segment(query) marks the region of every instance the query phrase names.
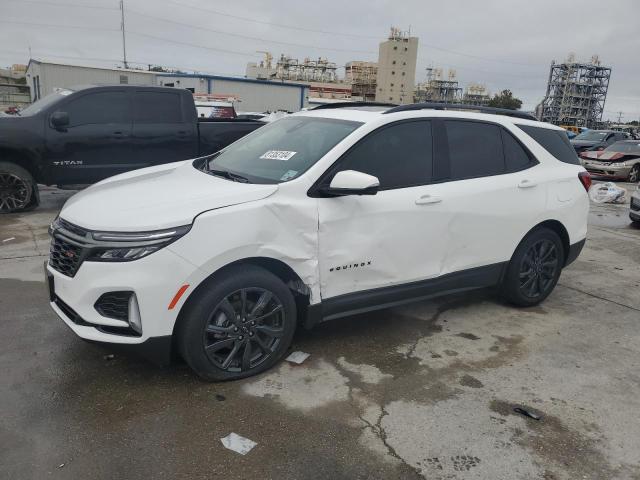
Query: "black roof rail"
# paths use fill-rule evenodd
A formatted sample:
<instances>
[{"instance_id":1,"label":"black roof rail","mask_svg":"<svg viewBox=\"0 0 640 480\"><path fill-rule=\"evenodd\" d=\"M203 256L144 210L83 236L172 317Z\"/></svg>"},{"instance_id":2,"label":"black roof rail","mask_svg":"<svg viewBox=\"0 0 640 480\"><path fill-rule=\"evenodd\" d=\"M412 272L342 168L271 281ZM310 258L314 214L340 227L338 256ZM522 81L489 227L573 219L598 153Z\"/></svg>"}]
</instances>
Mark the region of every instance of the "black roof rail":
<instances>
[{"instance_id":1,"label":"black roof rail","mask_svg":"<svg viewBox=\"0 0 640 480\"><path fill-rule=\"evenodd\" d=\"M480 113L485 113L509 116L524 119L537 121L537 118L530 114L525 112L501 108L464 104L459 104L439 103L427 102L425 103L420 103L401 105L385 111L384 114L407 111L422 110L422 109L445 110L459 110L474 111Z\"/></svg>"},{"instance_id":2,"label":"black roof rail","mask_svg":"<svg viewBox=\"0 0 640 480\"><path fill-rule=\"evenodd\" d=\"M310 110L326 109L330 109L345 108L378 106L381 107L397 107L397 104L380 102L352 101L347 101L343 102L339 102L323 104L316 106Z\"/></svg>"}]
</instances>

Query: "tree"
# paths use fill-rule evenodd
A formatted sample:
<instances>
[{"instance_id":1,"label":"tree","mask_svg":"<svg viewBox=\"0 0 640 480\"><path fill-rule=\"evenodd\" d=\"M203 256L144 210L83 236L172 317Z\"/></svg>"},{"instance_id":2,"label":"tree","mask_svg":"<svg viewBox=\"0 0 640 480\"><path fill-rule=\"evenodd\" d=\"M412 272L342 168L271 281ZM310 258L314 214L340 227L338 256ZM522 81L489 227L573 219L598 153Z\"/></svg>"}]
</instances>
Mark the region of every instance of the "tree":
<instances>
[{"instance_id":1,"label":"tree","mask_svg":"<svg viewBox=\"0 0 640 480\"><path fill-rule=\"evenodd\" d=\"M506 89L499 93L500 94L495 94L492 99L489 99L488 106L492 107L509 109L514 110L520 109L522 105L522 101L514 96L510 90Z\"/></svg>"}]
</instances>

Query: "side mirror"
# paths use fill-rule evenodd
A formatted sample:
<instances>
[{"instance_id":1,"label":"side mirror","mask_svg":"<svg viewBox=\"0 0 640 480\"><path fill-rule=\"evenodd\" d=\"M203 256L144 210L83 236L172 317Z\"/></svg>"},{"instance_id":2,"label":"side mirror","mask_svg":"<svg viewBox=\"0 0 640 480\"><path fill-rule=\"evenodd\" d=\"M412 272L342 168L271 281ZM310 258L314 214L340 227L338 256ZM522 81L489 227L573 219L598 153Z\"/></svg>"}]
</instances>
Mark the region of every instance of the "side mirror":
<instances>
[{"instance_id":1,"label":"side mirror","mask_svg":"<svg viewBox=\"0 0 640 480\"><path fill-rule=\"evenodd\" d=\"M62 129L68 126L70 122L68 112L56 111L51 115L50 120L53 127L57 129Z\"/></svg>"},{"instance_id":2,"label":"side mirror","mask_svg":"<svg viewBox=\"0 0 640 480\"><path fill-rule=\"evenodd\" d=\"M363 195L375 195L379 188L380 183L377 177L365 173L352 170L344 170L335 174L328 188L323 189L322 193L328 196Z\"/></svg>"}]
</instances>

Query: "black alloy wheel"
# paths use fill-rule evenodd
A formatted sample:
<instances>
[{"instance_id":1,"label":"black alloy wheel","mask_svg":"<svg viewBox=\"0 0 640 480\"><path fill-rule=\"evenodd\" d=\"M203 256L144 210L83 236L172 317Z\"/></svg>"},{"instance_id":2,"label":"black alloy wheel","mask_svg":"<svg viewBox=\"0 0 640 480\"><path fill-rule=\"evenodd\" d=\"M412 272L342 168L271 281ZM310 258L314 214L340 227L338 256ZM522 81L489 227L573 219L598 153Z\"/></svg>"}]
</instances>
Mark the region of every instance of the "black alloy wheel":
<instances>
[{"instance_id":1,"label":"black alloy wheel","mask_svg":"<svg viewBox=\"0 0 640 480\"><path fill-rule=\"evenodd\" d=\"M17 175L11 172L0 172L0 213L8 213L26 208L31 199L32 187L28 180L24 179Z\"/></svg>"},{"instance_id":2,"label":"black alloy wheel","mask_svg":"<svg viewBox=\"0 0 640 480\"><path fill-rule=\"evenodd\" d=\"M297 312L296 301L292 292L282 279L263 268L248 263L226 267L203 282L189 297L180 314L176 328L176 345L187 364L204 380L215 381L233 380L248 377L269 369L286 355L293 339L297 324Z\"/></svg>"},{"instance_id":3,"label":"black alloy wheel","mask_svg":"<svg viewBox=\"0 0 640 480\"><path fill-rule=\"evenodd\" d=\"M271 357L277 349L285 333L284 320L284 306L274 293L263 288L243 288L228 295L217 305L206 323L203 334L203 344L205 352L210 361L219 369L230 372L245 372L257 367Z\"/></svg>"},{"instance_id":4,"label":"black alloy wheel","mask_svg":"<svg viewBox=\"0 0 640 480\"><path fill-rule=\"evenodd\" d=\"M540 227L526 235L514 252L506 268L500 287L501 294L511 304L521 307L530 307L541 303L553 290L558 281L565 262L565 249L559 236L555 231L545 227Z\"/></svg>"},{"instance_id":5,"label":"black alloy wheel","mask_svg":"<svg viewBox=\"0 0 640 480\"><path fill-rule=\"evenodd\" d=\"M542 239L531 245L521 261L519 276L520 283L519 287L522 294L527 297L534 299L545 295L553 288L560 264L557 247L553 242L547 239Z\"/></svg>"}]
</instances>

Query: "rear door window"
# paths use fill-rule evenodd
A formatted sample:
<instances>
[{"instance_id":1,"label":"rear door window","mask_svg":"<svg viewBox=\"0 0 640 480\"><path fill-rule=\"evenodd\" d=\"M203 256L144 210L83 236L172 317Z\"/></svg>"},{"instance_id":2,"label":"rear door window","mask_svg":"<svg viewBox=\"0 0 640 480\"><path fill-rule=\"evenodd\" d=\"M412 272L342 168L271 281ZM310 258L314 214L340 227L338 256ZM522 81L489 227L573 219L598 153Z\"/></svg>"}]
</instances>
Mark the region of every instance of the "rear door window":
<instances>
[{"instance_id":1,"label":"rear door window","mask_svg":"<svg viewBox=\"0 0 640 480\"><path fill-rule=\"evenodd\" d=\"M342 157L339 166L339 170L353 170L369 174L378 178L381 190L408 187L427 184L431 181L432 164L433 160L432 145L431 122L427 120L394 123L373 132L364 138Z\"/></svg>"},{"instance_id":2,"label":"rear door window","mask_svg":"<svg viewBox=\"0 0 640 480\"><path fill-rule=\"evenodd\" d=\"M533 159L531 154L516 140L512 134L503 129L502 130L502 137L506 168L507 172L516 172L528 168L536 163Z\"/></svg>"},{"instance_id":3,"label":"rear door window","mask_svg":"<svg viewBox=\"0 0 640 480\"><path fill-rule=\"evenodd\" d=\"M181 103L180 93L140 91L135 93L134 110L134 121L137 123L150 123L154 124L165 123L179 123L183 122Z\"/></svg>"},{"instance_id":4,"label":"rear door window","mask_svg":"<svg viewBox=\"0 0 640 480\"><path fill-rule=\"evenodd\" d=\"M501 127L488 123L454 120L444 121L447 139L450 167L450 179L456 180L496 175L505 173L505 165L501 132Z\"/></svg>"},{"instance_id":5,"label":"rear door window","mask_svg":"<svg viewBox=\"0 0 640 480\"><path fill-rule=\"evenodd\" d=\"M516 125L522 130L530 136L548 152L558 160L565 163L579 165L580 163L576 153L565 132L553 129L524 125Z\"/></svg>"}]
</instances>

